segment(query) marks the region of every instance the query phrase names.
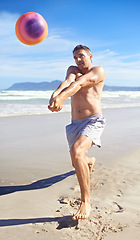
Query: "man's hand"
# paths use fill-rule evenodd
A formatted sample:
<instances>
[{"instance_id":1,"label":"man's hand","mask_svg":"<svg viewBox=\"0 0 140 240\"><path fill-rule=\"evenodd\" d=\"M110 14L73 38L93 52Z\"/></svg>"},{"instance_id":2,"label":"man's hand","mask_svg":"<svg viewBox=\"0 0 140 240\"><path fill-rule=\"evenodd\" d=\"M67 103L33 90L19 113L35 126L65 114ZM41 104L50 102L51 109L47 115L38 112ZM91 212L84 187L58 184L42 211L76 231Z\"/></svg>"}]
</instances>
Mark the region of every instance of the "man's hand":
<instances>
[{"instance_id":1,"label":"man's hand","mask_svg":"<svg viewBox=\"0 0 140 240\"><path fill-rule=\"evenodd\" d=\"M54 97L53 99L52 96L49 102L48 109L53 112L55 112L53 111L57 112L61 110L63 106L63 103L62 99L58 96Z\"/></svg>"}]
</instances>

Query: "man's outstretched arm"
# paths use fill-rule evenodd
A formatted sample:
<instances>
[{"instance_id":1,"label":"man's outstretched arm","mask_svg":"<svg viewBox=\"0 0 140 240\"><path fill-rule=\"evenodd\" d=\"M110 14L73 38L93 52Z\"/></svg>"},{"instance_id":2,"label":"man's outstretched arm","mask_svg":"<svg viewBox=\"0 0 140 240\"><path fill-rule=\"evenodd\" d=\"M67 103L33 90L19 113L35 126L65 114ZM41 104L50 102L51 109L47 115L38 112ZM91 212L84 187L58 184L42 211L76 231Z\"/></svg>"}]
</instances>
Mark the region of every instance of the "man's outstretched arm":
<instances>
[{"instance_id":1,"label":"man's outstretched arm","mask_svg":"<svg viewBox=\"0 0 140 240\"><path fill-rule=\"evenodd\" d=\"M53 93L49 101L49 103L48 108L52 111L57 111L55 110L57 103L55 106L55 98L65 89L69 86L70 86L71 83L75 81L76 77L75 68L74 66L70 66L67 71L66 77L65 79ZM60 111L62 108L59 110Z\"/></svg>"}]
</instances>

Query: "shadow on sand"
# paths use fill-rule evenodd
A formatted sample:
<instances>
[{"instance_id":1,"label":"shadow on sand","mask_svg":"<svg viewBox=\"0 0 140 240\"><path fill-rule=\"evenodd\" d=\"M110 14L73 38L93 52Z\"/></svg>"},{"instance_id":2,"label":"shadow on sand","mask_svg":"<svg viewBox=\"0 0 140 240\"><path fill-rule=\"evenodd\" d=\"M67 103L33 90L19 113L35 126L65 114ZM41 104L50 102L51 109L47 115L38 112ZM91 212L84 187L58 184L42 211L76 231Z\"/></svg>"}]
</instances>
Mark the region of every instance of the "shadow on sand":
<instances>
[{"instance_id":1,"label":"shadow on sand","mask_svg":"<svg viewBox=\"0 0 140 240\"><path fill-rule=\"evenodd\" d=\"M41 223L52 222L58 222L58 227L55 229L60 230L64 228L67 228L76 227L74 228L78 229L78 220L72 220L72 216L64 216L62 217L57 217L39 218L23 219L6 219L0 220L0 227L13 226L29 224Z\"/></svg>"},{"instance_id":2,"label":"shadow on sand","mask_svg":"<svg viewBox=\"0 0 140 240\"><path fill-rule=\"evenodd\" d=\"M56 175L56 176L45 179L39 180L33 183L27 185L11 186L1 186L0 189L0 196L3 195L8 194L19 191L23 191L34 190L38 189L47 188L58 182L59 182L70 176L75 174L75 171L70 171L68 172L60 175Z\"/></svg>"}]
</instances>

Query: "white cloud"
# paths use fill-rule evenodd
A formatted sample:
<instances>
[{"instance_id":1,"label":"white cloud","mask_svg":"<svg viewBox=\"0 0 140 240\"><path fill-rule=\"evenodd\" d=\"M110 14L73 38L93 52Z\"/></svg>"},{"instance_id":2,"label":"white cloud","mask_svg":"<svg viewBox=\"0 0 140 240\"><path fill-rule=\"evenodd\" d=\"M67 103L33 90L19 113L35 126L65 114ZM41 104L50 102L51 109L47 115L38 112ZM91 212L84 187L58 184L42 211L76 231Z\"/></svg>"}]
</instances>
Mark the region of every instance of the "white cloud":
<instances>
[{"instance_id":1,"label":"white cloud","mask_svg":"<svg viewBox=\"0 0 140 240\"><path fill-rule=\"evenodd\" d=\"M2 77L8 77L12 76L16 78L20 81L20 77L22 78L22 82L24 77L25 79L25 80L30 78L33 79L38 79L51 80L58 79L63 80L65 75L66 70L71 63L70 60L67 59L66 61L58 59L55 59L55 61L49 61L47 60L43 61L39 60L35 61L28 61L24 59L21 59L19 63L17 60L18 59L13 60L11 64L6 64L0 65L1 78Z\"/></svg>"},{"instance_id":2,"label":"white cloud","mask_svg":"<svg viewBox=\"0 0 140 240\"><path fill-rule=\"evenodd\" d=\"M140 54L127 55L123 56L118 53L110 51L108 48L107 50L100 52L94 54L95 61L93 62L97 65L101 65L105 68L106 74L106 83L110 85L115 85L136 86L140 86Z\"/></svg>"}]
</instances>

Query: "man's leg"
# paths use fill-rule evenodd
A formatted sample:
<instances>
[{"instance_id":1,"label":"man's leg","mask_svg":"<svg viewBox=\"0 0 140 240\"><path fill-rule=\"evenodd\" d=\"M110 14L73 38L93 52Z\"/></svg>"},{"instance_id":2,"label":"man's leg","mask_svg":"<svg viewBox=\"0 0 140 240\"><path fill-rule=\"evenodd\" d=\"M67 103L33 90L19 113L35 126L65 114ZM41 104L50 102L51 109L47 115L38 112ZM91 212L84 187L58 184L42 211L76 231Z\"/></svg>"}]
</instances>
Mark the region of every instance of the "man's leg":
<instances>
[{"instance_id":1,"label":"man's leg","mask_svg":"<svg viewBox=\"0 0 140 240\"><path fill-rule=\"evenodd\" d=\"M91 163L94 161L87 157L86 158L86 153L89 148L93 145L92 140L86 136L82 135L75 141L70 151L72 162L73 165L76 171L76 173L79 183L81 191L81 204L79 209L77 213L74 215L73 220L80 219L88 218L91 210L90 201L90 184L89 167L89 163Z\"/></svg>"}]
</instances>

